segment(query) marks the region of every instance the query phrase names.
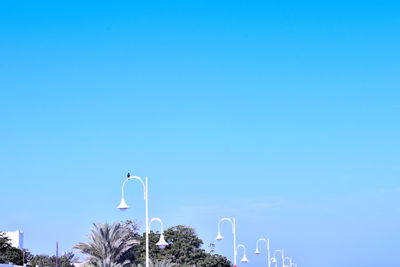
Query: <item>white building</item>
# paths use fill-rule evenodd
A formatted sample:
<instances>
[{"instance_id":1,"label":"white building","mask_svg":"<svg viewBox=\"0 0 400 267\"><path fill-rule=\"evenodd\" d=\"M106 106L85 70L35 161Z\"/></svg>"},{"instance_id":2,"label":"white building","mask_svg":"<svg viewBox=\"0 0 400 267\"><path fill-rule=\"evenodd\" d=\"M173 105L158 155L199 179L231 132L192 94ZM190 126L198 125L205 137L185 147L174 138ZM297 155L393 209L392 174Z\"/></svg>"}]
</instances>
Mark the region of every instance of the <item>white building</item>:
<instances>
[{"instance_id":1,"label":"white building","mask_svg":"<svg viewBox=\"0 0 400 267\"><path fill-rule=\"evenodd\" d=\"M12 246L16 248L23 249L23 231L17 230L18 231L10 232L4 232L6 236L10 239L11 243Z\"/></svg>"}]
</instances>

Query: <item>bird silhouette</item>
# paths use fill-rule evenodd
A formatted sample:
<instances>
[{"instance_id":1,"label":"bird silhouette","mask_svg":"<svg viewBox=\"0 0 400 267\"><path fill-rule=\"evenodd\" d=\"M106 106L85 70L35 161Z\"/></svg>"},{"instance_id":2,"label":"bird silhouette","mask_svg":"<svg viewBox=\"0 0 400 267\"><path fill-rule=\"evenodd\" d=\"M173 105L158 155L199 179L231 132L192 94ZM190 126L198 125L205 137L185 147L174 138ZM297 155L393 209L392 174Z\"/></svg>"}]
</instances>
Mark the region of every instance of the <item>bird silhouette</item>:
<instances>
[{"instance_id":1,"label":"bird silhouette","mask_svg":"<svg viewBox=\"0 0 400 267\"><path fill-rule=\"evenodd\" d=\"M130 177L130 173L128 171L127 175L128 179Z\"/></svg>"}]
</instances>

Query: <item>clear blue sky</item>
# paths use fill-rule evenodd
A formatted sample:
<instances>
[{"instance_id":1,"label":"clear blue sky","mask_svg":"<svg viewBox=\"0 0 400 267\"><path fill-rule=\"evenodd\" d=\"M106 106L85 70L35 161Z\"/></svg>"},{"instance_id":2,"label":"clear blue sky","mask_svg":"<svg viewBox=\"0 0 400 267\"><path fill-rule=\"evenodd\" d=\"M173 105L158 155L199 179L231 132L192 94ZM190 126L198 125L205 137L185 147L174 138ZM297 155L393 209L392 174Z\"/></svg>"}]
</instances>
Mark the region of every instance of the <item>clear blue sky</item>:
<instances>
[{"instance_id":1,"label":"clear blue sky","mask_svg":"<svg viewBox=\"0 0 400 267\"><path fill-rule=\"evenodd\" d=\"M25 233L25 244L33 253L54 253L55 243L59 239L61 251L66 251L77 242L85 240L92 222L111 222L134 218L144 221L144 205L140 185L132 183L127 186L127 201L133 208L125 213L119 213L120 187L127 171L142 176L149 175L150 215L161 217L167 226L182 224L194 226L205 243L214 242L217 221L223 216L237 215L238 241L248 247L249 267L263 266L260 258L252 255L257 237L270 237L273 249L283 248L300 266L315 267L351 266L355 267L394 266L398 264L400 229L400 73L400 4L396 1L346 1L90 1L0 1L0 134L1 230L22 229ZM226 239L217 245L217 252L232 258L229 226L223 228Z\"/></svg>"}]
</instances>

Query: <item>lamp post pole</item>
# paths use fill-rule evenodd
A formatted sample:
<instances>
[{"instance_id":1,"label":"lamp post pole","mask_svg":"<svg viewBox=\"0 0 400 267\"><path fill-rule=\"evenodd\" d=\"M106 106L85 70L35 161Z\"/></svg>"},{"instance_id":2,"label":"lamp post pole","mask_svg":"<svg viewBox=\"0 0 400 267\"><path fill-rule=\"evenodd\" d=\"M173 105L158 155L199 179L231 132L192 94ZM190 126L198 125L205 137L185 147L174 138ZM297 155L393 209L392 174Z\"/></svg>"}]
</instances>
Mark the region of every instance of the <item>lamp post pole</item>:
<instances>
[{"instance_id":1,"label":"lamp post pole","mask_svg":"<svg viewBox=\"0 0 400 267\"><path fill-rule=\"evenodd\" d=\"M231 223L232 227L233 239L233 245L234 263L234 267L237 267L237 260L236 258L237 254L236 237L236 230L235 217L231 218L233 219L227 218L223 218L219 221L218 226L218 234L216 239L218 240L222 240L223 238L220 233L221 233L220 228L220 226L223 221L227 221Z\"/></svg>"},{"instance_id":2,"label":"lamp post pole","mask_svg":"<svg viewBox=\"0 0 400 267\"><path fill-rule=\"evenodd\" d=\"M163 234L163 225L161 219L157 218L153 218L149 224L148 203L148 179L146 175L145 179L145 183L140 177L136 176L131 176L128 172L126 180L123 182L122 187L122 196L120 205L117 208L121 210L125 210L129 208L129 207L126 203L124 197L124 187L126 182L133 179L140 181L143 187L144 191L145 209L146 233L146 267L149 267L149 243L150 223L155 220L159 221L161 225L161 234L159 242L156 245L162 248L166 247L168 244L165 240Z\"/></svg>"},{"instance_id":3,"label":"lamp post pole","mask_svg":"<svg viewBox=\"0 0 400 267\"><path fill-rule=\"evenodd\" d=\"M280 251L282 258L282 267L285 267L285 262L284 264L285 259L284 255L284 251L283 249L281 250L275 250L273 254L273 259L272 259L276 266L277 266L276 252L277 253L279 253Z\"/></svg>"},{"instance_id":4,"label":"lamp post pole","mask_svg":"<svg viewBox=\"0 0 400 267\"><path fill-rule=\"evenodd\" d=\"M243 258L242 257L241 262L245 263L249 262L248 261L246 254L246 248L243 244L239 244L237 247L237 249L241 247L241 249L242 247L244 251Z\"/></svg>"},{"instance_id":5,"label":"lamp post pole","mask_svg":"<svg viewBox=\"0 0 400 267\"><path fill-rule=\"evenodd\" d=\"M148 204L148 179L146 175L145 179L145 183L144 187L145 193L144 199L145 197L146 213L146 219L145 217L146 223L146 267L149 267L149 223Z\"/></svg>"},{"instance_id":6,"label":"lamp post pole","mask_svg":"<svg viewBox=\"0 0 400 267\"><path fill-rule=\"evenodd\" d=\"M289 267L293 267L294 264L293 263L292 257L285 257L285 260L289 260Z\"/></svg>"},{"instance_id":7,"label":"lamp post pole","mask_svg":"<svg viewBox=\"0 0 400 267\"><path fill-rule=\"evenodd\" d=\"M258 245L260 241L264 241L265 242L267 246L267 250L268 264L268 265L266 266L271 267L271 263L270 250L270 243L269 239L261 238L259 238L256 243L256 249L255 254L260 254L260 252L258 246Z\"/></svg>"},{"instance_id":8,"label":"lamp post pole","mask_svg":"<svg viewBox=\"0 0 400 267\"><path fill-rule=\"evenodd\" d=\"M231 223L232 227L233 239L233 245L234 263L234 267L237 267L237 250L240 246L241 247L244 249L244 255L242 259L241 258L241 262L246 263L248 262L248 260L246 256L246 251L245 246L241 244L237 246L236 243L236 224L235 217L231 218L233 219L227 218L223 218L219 221L218 226L218 233L216 239L218 240L222 240L223 238L221 234L221 230L220 228L221 224L223 221L227 221Z\"/></svg>"}]
</instances>

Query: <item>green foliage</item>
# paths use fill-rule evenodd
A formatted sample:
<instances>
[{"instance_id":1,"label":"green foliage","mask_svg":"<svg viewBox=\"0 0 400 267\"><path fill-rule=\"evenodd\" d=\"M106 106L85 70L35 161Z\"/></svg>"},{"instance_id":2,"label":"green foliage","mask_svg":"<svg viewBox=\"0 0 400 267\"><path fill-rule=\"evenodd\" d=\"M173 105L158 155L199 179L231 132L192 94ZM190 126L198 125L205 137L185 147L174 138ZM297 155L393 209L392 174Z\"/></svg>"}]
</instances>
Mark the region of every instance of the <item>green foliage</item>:
<instances>
[{"instance_id":1,"label":"green foliage","mask_svg":"<svg viewBox=\"0 0 400 267\"><path fill-rule=\"evenodd\" d=\"M121 224L107 225L95 224L95 228L89 238L89 243L80 243L73 247L83 253L90 255L89 262L89 267L126 267L127 265L139 267L144 266L146 237L144 232L142 235L138 234L138 223L131 221L126 221ZM173 267L177 266L182 267L232 267L231 263L224 256L213 254L214 248L214 244L209 244L210 254L201 248L203 242L197 235L194 229L183 225L179 225L168 229L164 232L165 240L170 244L165 248L161 249L155 245L159 241L160 233L150 232L149 237L149 255L152 262L150 267Z\"/></svg>"},{"instance_id":2,"label":"green foliage","mask_svg":"<svg viewBox=\"0 0 400 267\"><path fill-rule=\"evenodd\" d=\"M129 265L129 261L123 262L125 263L116 263L114 262L109 258L105 259L97 259L90 263L85 266L88 267L124 267Z\"/></svg>"},{"instance_id":3,"label":"green foliage","mask_svg":"<svg viewBox=\"0 0 400 267\"><path fill-rule=\"evenodd\" d=\"M10 240L5 234L5 233L0 232L0 263L7 264L11 262L17 265L23 265L23 263L27 263L30 259L31 258L31 254L26 250L22 250L11 246Z\"/></svg>"},{"instance_id":4,"label":"green foliage","mask_svg":"<svg viewBox=\"0 0 400 267\"><path fill-rule=\"evenodd\" d=\"M72 247L82 253L90 255L89 261L92 265L101 264L111 265L122 264L122 265L126 264L127 258L130 249L139 244L134 238L134 233L130 233L127 227L118 223L115 223L111 225L107 224L94 223L94 229L91 230L92 234L88 236L90 242L86 243L80 243Z\"/></svg>"},{"instance_id":5,"label":"green foliage","mask_svg":"<svg viewBox=\"0 0 400 267\"><path fill-rule=\"evenodd\" d=\"M166 248L162 249L159 248L155 245L158 241L160 237L159 233L150 232L149 237L149 254L151 259L155 261L169 260L181 267L190 267L194 266L201 267L230 267L231 265L229 261L224 257L219 255L214 255L206 252L201 246L203 242L197 235L194 229L183 225L179 225L165 230L164 235L166 240L169 244ZM138 238L140 242L140 246L134 248L135 258L130 259L137 264L145 261L145 234L144 234Z\"/></svg>"},{"instance_id":6,"label":"green foliage","mask_svg":"<svg viewBox=\"0 0 400 267\"><path fill-rule=\"evenodd\" d=\"M11 247L10 241L8 237L4 234L6 233L0 232L0 253L4 253L5 251Z\"/></svg>"},{"instance_id":7,"label":"green foliage","mask_svg":"<svg viewBox=\"0 0 400 267\"><path fill-rule=\"evenodd\" d=\"M150 261L150 267L178 267L178 265L174 263L173 263L169 260L160 260L162 261L157 260L153 263L154 262ZM146 265L142 263L143 264L132 265L135 267L143 267Z\"/></svg>"},{"instance_id":8,"label":"green foliage","mask_svg":"<svg viewBox=\"0 0 400 267\"><path fill-rule=\"evenodd\" d=\"M11 247L5 251L5 253L0 256L3 262L3 263L7 263L11 262L16 265L23 265L23 252L19 249L12 247Z\"/></svg>"},{"instance_id":9,"label":"green foliage","mask_svg":"<svg viewBox=\"0 0 400 267\"><path fill-rule=\"evenodd\" d=\"M33 266L39 265L40 267L51 266L53 267L56 266L56 256L40 255L35 255L30 259L29 263L32 267ZM72 252L68 252L58 258L58 266L61 267L73 267L73 263L75 262L74 255Z\"/></svg>"}]
</instances>

